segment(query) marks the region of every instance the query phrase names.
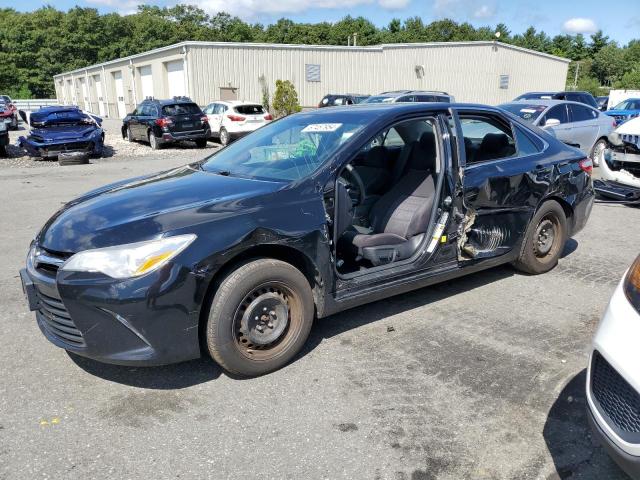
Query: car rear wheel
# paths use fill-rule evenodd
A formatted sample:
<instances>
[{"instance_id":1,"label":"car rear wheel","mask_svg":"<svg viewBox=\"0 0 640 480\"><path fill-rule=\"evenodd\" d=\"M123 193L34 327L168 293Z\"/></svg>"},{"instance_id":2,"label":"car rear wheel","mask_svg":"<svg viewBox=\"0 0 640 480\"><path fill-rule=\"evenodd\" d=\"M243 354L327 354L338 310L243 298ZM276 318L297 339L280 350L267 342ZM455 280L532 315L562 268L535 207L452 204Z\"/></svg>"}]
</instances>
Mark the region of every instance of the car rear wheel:
<instances>
[{"instance_id":1,"label":"car rear wheel","mask_svg":"<svg viewBox=\"0 0 640 480\"><path fill-rule=\"evenodd\" d=\"M272 259L257 259L240 266L221 282L212 301L206 328L206 338L208 349L214 360L230 373L245 376L256 376L271 372L285 365L299 352L308 337L314 317L314 303L311 288L305 276L293 266L283 261Z\"/></svg>"},{"instance_id":2,"label":"car rear wheel","mask_svg":"<svg viewBox=\"0 0 640 480\"><path fill-rule=\"evenodd\" d=\"M222 127L220 130L219 134L219 138L221 145L226 146L230 141L230 136L226 128Z\"/></svg>"},{"instance_id":3,"label":"car rear wheel","mask_svg":"<svg viewBox=\"0 0 640 480\"><path fill-rule=\"evenodd\" d=\"M600 139L594 145L590 154L590 157L594 165L595 166L599 166L604 159L604 153L608 145L607 141L604 139Z\"/></svg>"},{"instance_id":4,"label":"car rear wheel","mask_svg":"<svg viewBox=\"0 0 640 480\"><path fill-rule=\"evenodd\" d=\"M516 269L532 274L544 273L554 268L557 264L567 239L567 220L563 209L558 202L551 200L544 203L532 219L528 226L524 246L518 260L513 263Z\"/></svg>"},{"instance_id":5,"label":"car rear wheel","mask_svg":"<svg viewBox=\"0 0 640 480\"><path fill-rule=\"evenodd\" d=\"M205 138L203 139L197 139L195 142L197 147L200 148L206 148L207 144L207 139Z\"/></svg>"},{"instance_id":6,"label":"car rear wheel","mask_svg":"<svg viewBox=\"0 0 640 480\"><path fill-rule=\"evenodd\" d=\"M150 131L148 136L150 145L153 150L158 150L160 149L162 145L161 143L155 135L153 131Z\"/></svg>"}]
</instances>

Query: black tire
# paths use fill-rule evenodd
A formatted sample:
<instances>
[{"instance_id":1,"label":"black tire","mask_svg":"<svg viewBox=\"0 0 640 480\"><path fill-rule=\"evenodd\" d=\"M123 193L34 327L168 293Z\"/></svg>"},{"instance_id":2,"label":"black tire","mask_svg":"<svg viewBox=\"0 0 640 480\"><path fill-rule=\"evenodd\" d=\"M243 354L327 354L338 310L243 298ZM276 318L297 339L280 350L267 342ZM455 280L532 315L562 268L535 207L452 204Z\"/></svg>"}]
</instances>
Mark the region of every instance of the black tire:
<instances>
[{"instance_id":1,"label":"black tire","mask_svg":"<svg viewBox=\"0 0 640 480\"><path fill-rule=\"evenodd\" d=\"M604 159L604 149L608 148L608 143L605 139L601 138L594 145L591 151L589 156L592 161L594 166L599 166Z\"/></svg>"},{"instance_id":2,"label":"black tire","mask_svg":"<svg viewBox=\"0 0 640 480\"><path fill-rule=\"evenodd\" d=\"M158 150L162 148L162 144L160 140L156 137L153 131L154 130L150 130L148 136L149 143L150 145L153 150Z\"/></svg>"},{"instance_id":3,"label":"black tire","mask_svg":"<svg viewBox=\"0 0 640 480\"><path fill-rule=\"evenodd\" d=\"M206 328L206 339L209 352L215 361L228 372L242 376L258 376L274 371L288 363L302 348L309 334L314 319L314 304L312 290L306 277L293 266L283 261L267 258L254 260L242 265L226 277L220 284L212 301Z\"/></svg>"},{"instance_id":4,"label":"black tire","mask_svg":"<svg viewBox=\"0 0 640 480\"><path fill-rule=\"evenodd\" d=\"M84 152L72 152L68 153L60 153L58 156L58 161L59 165L63 166L80 165L89 163L89 154Z\"/></svg>"},{"instance_id":5,"label":"black tire","mask_svg":"<svg viewBox=\"0 0 640 480\"><path fill-rule=\"evenodd\" d=\"M134 137L131 131L131 127L129 125L126 130L126 138L128 142L132 142L134 141Z\"/></svg>"},{"instance_id":6,"label":"black tire","mask_svg":"<svg viewBox=\"0 0 640 480\"><path fill-rule=\"evenodd\" d=\"M553 200L549 200L543 204L533 217L529 224L520 257L513 264L516 269L531 274L541 274L553 269L557 264L566 242L568 234L567 221L564 210L559 203Z\"/></svg>"},{"instance_id":7,"label":"black tire","mask_svg":"<svg viewBox=\"0 0 640 480\"><path fill-rule=\"evenodd\" d=\"M201 139L197 139L195 142L197 147L200 148L206 148L207 144L207 139L205 138Z\"/></svg>"},{"instance_id":8,"label":"black tire","mask_svg":"<svg viewBox=\"0 0 640 480\"><path fill-rule=\"evenodd\" d=\"M221 145L225 146L229 144L230 142L230 136L227 130L223 127L220 129L219 136L219 140Z\"/></svg>"}]
</instances>

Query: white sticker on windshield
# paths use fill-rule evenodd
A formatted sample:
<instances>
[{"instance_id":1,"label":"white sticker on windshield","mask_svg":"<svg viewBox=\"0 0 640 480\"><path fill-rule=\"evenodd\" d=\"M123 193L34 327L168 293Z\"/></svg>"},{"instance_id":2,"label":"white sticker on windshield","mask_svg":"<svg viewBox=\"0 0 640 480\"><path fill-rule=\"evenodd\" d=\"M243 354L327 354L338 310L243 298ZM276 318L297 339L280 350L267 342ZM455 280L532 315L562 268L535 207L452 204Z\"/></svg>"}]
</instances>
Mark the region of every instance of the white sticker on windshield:
<instances>
[{"instance_id":1,"label":"white sticker on windshield","mask_svg":"<svg viewBox=\"0 0 640 480\"><path fill-rule=\"evenodd\" d=\"M521 108L521 112L524 113L536 113L536 110L534 109L523 108L522 110Z\"/></svg>"},{"instance_id":2,"label":"white sticker on windshield","mask_svg":"<svg viewBox=\"0 0 640 480\"><path fill-rule=\"evenodd\" d=\"M308 125L300 131L303 133L321 133L334 132L342 126L342 123L325 123L321 124L312 124Z\"/></svg>"}]
</instances>

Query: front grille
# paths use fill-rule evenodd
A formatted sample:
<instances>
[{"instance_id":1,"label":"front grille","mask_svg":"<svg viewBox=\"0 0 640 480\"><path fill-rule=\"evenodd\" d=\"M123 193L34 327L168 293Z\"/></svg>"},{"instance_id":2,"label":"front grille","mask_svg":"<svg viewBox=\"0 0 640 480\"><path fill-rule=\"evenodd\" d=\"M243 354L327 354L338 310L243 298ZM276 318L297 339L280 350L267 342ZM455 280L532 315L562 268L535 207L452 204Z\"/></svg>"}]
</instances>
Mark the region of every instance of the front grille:
<instances>
[{"instance_id":1,"label":"front grille","mask_svg":"<svg viewBox=\"0 0 640 480\"><path fill-rule=\"evenodd\" d=\"M89 150L91 142L71 142L63 144L53 145L49 147L42 147L50 153L55 152L65 153L70 152L81 152Z\"/></svg>"},{"instance_id":2,"label":"front grille","mask_svg":"<svg viewBox=\"0 0 640 480\"><path fill-rule=\"evenodd\" d=\"M34 267L38 270L46 273L55 275L64 262L72 255L56 252L50 250L46 250L39 246L34 257Z\"/></svg>"},{"instance_id":3,"label":"front grille","mask_svg":"<svg viewBox=\"0 0 640 480\"><path fill-rule=\"evenodd\" d=\"M628 143L635 146L636 148L640 149L640 135L623 134L622 133L621 138L625 143Z\"/></svg>"},{"instance_id":4,"label":"front grille","mask_svg":"<svg viewBox=\"0 0 640 480\"><path fill-rule=\"evenodd\" d=\"M628 433L640 433L640 394L595 350L593 357L591 375L591 387L592 393L600 407L620 431Z\"/></svg>"},{"instance_id":5,"label":"front grille","mask_svg":"<svg viewBox=\"0 0 640 480\"><path fill-rule=\"evenodd\" d=\"M45 324L45 328L53 335L65 342L75 346L83 346L85 345L82 333L78 330L61 300L46 295L39 291L37 291L38 300L40 305L39 312Z\"/></svg>"}]
</instances>

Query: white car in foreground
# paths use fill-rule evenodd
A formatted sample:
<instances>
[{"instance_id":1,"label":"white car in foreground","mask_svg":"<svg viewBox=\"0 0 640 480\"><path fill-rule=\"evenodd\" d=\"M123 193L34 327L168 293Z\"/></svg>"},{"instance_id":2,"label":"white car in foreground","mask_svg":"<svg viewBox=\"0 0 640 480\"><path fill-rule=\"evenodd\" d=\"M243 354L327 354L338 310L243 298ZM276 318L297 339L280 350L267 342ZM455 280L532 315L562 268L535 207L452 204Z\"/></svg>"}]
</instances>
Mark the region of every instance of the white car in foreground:
<instances>
[{"instance_id":1,"label":"white car in foreground","mask_svg":"<svg viewBox=\"0 0 640 480\"><path fill-rule=\"evenodd\" d=\"M226 145L232 141L257 129L269 122L273 119L271 115L265 111L263 106L258 103L253 102L235 101L219 101L209 104L204 111L208 118L213 138L217 138L222 145Z\"/></svg>"},{"instance_id":2,"label":"white car in foreground","mask_svg":"<svg viewBox=\"0 0 640 480\"><path fill-rule=\"evenodd\" d=\"M640 255L616 289L594 336L592 352L588 370L586 390L588 407L588 415L593 433L615 461L634 479L640 479Z\"/></svg>"}]
</instances>

